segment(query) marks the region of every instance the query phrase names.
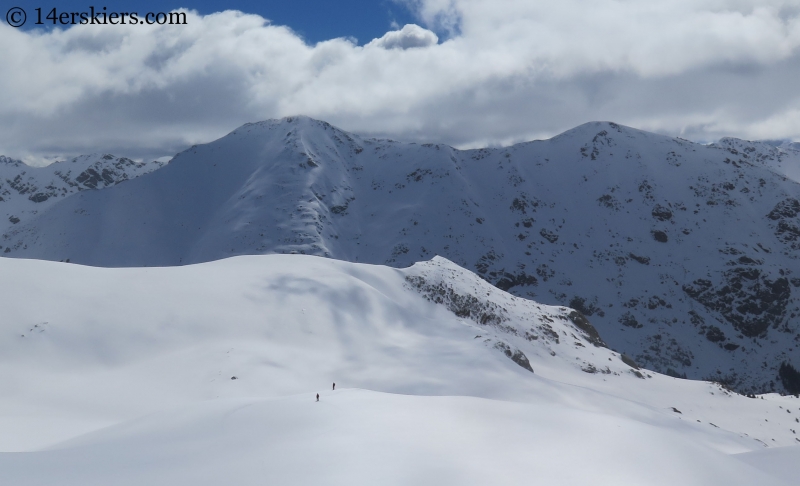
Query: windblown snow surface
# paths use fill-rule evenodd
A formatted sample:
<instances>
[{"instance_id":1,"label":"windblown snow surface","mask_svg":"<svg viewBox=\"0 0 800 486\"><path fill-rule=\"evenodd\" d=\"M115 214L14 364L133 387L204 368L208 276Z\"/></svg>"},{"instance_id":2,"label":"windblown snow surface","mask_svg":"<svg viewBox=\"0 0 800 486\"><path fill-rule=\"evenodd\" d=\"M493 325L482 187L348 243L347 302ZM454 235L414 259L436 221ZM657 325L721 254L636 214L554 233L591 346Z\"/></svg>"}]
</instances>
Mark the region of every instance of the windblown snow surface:
<instances>
[{"instance_id":1,"label":"windblown snow surface","mask_svg":"<svg viewBox=\"0 0 800 486\"><path fill-rule=\"evenodd\" d=\"M443 484L792 485L798 454L800 399L775 395L747 398L708 382L682 380L635 368L632 361L603 346L602 338L580 313L512 296L439 256L404 269L351 263L304 255L241 256L213 262L170 268L95 268L64 263L0 258L0 451L0 484L19 485L340 485Z\"/></svg>"}]
</instances>

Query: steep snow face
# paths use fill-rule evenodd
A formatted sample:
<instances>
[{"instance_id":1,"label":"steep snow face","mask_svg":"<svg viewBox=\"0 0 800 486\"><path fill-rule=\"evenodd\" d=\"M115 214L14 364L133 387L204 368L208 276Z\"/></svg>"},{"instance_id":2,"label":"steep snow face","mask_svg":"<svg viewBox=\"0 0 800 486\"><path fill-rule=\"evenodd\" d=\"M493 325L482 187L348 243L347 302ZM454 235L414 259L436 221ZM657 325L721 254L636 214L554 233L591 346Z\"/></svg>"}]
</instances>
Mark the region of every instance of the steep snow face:
<instances>
[{"instance_id":1,"label":"steep snow face","mask_svg":"<svg viewBox=\"0 0 800 486\"><path fill-rule=\"evenodd\" d=\"M45 211L58 202L71 195L84 190L106 188L150 172L161 167L165 164L157 161L139 163L124 157L120 158L107 154L95 154L76 157L69 160L57 162L42 168L28 166L22 162L0 155L0 233L5 233L15 225L26 222L39 213Z\"/></svg>"},{"instance_id":2,"label":"steep snow face","mask_svg":"<svg viewBox=\"0 0 800 486\"><path fill-rule=\"evenodd\" d=\"M26 224L15 225L0 242L8 256L70 261L102 266L178 265L252 253L302 253L402 267L439 255L477 272L491 283L518 296L579 309L599 330L605 341L649 368L694 378L709 377L744 391L781 390L777 367L791 357L800 337L797 260L800 249L800 186L768 163L773 145L757 145L752 151L719 145L706 146L606 123L588 123L549 140L520 144L507 148L460 151L438 144L419 145L361 138L304 116L245 125L218 141L182 152L168 166L150 175L103 191L83 192L65 200Z\"/></svg>"},{"instance_id":3,"label":"steep snow face","mask_svg":"<svg viewBox=\"0 0 800 486\"><path fill-rule=\"evenodd\" d=\"M787 469L783 456L735 455L798 443L795 420L800 414L800 398L769 395L753 399L731 393L712 383L682 380L630 367L619 354L603 347L596 333L571 309L547 306L505 293L444 258L436 258L402 270L300 255L241 256L203 264L163 268L99 268L24 259L0 259L0 294L3 300L0 346L0 450L30 453L0 453L0 484L220 484L306 483L347 484L515 484L534 476L550 484L589 484L601 476L622 484L784 484L769 471L757 470L769 460Z\"/></svg>"}]
</instances>

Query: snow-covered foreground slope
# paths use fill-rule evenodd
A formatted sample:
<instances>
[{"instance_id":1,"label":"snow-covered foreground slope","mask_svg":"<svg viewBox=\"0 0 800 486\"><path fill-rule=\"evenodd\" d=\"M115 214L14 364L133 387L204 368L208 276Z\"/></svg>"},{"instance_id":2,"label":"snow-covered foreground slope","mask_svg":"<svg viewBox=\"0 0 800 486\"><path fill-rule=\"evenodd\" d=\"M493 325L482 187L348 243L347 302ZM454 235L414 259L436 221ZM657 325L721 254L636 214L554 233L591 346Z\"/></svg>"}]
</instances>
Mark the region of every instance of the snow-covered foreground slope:
<instances>
[{"instance_id":1,"label":"snow-covered foreground slope","mask_svg":"<svg viewBox=\"0 0 800 486\"><path fill-rule=\"evenodd\" d=\"M602 346L592 327L571 309L546 306L511 296L441 257L402 270L299 255L240 257L184 267L109 269L21 259L0 259L0 390L0 450L31 452L0 453L0 484L312 484L512 484L534 480L550 484L786 484L760 468L765 460L744 454L771 446L796 445L800 399L771 395L755 399L732 394L711 383L681 380L629 367L618 354Z\"/></svg>"},{"instance_id":2,"label":"snow-covered foreground slope","mask_svg":"<svg viewBox=\"0 0 800 486\"><path fill-rule=\"evenodd\" d=\"M75 194L2 234L3 255L109 266L177 265L207 261L243 254L306 253L346 260L403 267L439 254L482 275L486 280L517 295L579 309L592 320L609 343L651 369L694 378L711 377L743 391L783 390L777 367L794 356L800 341L797 261L800 250L800 184L784 175L797 161L795 148L728 140L710 147L607 123L587 123L554 138L501 148L462 151L436 144L420 145L362 138L304 116L245 125L219 140L181 152L168 166L115 187Z\"/></svg>"},{"instance_id":3,"label":"snow-covered foreground slope","mask_svg":"<svg viewBox=\"0 0 800 486\"><path fill-rule=\"evenodd\" d=\"M41 452L22 454L0 454L0 478L8 485L149 485L180 486L234 484L243 486L269 484L298 485L494 485L536 484L661 485L745 486L791 484L692 439L687 430L666 420L654 424L561 406L546 399L535 403L507 402L466 397L442 397L395 395L362 390L347 389L324 394L318 404L306 394L274 399L213 401L132 421Z\"/></svg>"}]
</instances>

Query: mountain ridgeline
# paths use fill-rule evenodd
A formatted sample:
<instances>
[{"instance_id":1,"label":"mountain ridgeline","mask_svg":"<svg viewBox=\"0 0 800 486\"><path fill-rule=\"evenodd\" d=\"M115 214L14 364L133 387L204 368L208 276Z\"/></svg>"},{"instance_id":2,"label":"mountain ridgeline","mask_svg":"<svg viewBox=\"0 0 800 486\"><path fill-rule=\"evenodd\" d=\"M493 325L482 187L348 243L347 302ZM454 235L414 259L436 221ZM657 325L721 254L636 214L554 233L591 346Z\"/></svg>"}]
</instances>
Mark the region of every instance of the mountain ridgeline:
<instances>
[{"instance_id":1,"label":"mountain ridgeline","mask_svg":"<svg viewBox=\"0 0 800 486\"><path fill-rule=\"evenodd\" d=\"M170 266L209 261L242 254L303 253L345 260L403 267L439 255L476 272L499 289L544 303L573 307L589 318L608 345L634 358L640 365L675 376L712 379L744 392L784 391L778 370L783 362L800 365L795 348L800 345L800 187L792 172L800 161L800 151L794 146L725 139L718 144L703 145L607 123L587 123L553 138L501 148L458 150L442 144L419 144L364 138L304 116L244 125L218 141L185 150L162 168L104 189L76 191L6 227L0 243L3 256L68 261L97 266Z\"/></svg>"},{"instance_id":2,"label":"mountain ridgeline","mask_svg":"<svg viewBox=\"0 0 800 486\"><path fill-rule=\"evenodd\" d=\"M137 162L124 157L118 157L108 154L95 154L76 157L69 160L56 162L46 167L31 167L18 160L0 155L0 232L5 233L15 225L33 218L64 198L81 191L106 188L160 168L165 164L159 161L145 162ZM12 249L5 247L6 253L10 253Z\"/></svg>"}]
</instances>

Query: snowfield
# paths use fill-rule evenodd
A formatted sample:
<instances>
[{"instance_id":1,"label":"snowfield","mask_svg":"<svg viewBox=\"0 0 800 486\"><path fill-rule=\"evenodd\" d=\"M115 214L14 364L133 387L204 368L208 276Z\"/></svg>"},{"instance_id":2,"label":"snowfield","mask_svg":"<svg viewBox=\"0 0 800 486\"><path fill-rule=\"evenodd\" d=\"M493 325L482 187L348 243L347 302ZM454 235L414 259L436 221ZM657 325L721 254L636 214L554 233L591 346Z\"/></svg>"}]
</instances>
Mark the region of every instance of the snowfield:
<instances>
[{"instance_id":1,"label":"snowfield","mask_svg":"<svg viewBox=\"0 0 800 486\"><path fill-rule=\"evenodd\" d=\"M401 269L300 255L242 256L189 266L158 268L99 268L35 260L0 258L0 451L0 484L28 485L379 484L456 484L773 485L790 484L798 459L800 398L771 395L749 398L729 392L714 383L683 380L632 367L619 353L605 347L593 327L570 308L546 306L507 294L448 260L439 257Z\"/></svg>"}]
</instances>

